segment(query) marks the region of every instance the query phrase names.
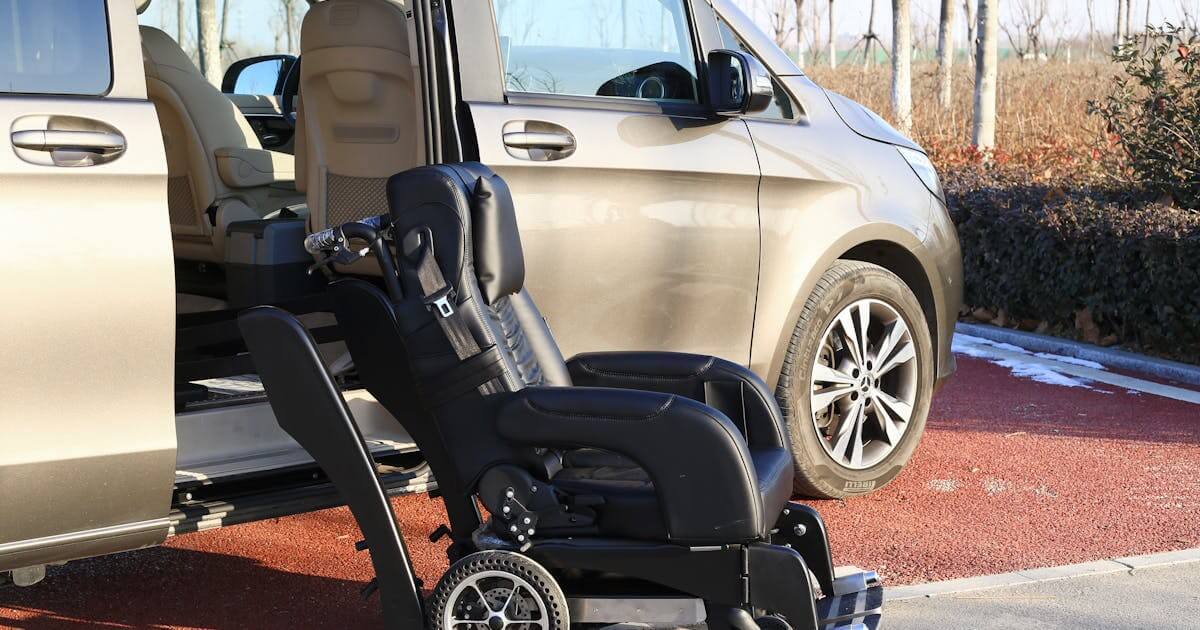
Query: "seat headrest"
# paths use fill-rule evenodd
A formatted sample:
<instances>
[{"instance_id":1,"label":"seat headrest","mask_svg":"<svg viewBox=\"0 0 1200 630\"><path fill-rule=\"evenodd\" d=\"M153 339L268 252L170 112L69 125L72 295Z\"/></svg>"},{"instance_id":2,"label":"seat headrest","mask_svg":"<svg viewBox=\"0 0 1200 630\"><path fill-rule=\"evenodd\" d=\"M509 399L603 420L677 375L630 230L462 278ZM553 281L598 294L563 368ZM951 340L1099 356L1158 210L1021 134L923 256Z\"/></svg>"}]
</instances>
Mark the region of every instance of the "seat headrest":
<instances>
[{"instance_id":1,"label":"seat headrest","mask_svg":"<svg viewBox=\"0 0 1200 630\"><path fill-rule=\"evenodd\" d=\"M524 285L525 265L512 195L505 180L478 162L418 167L395 175L388 181L388 196L392 219L399 235L407 235L418 229L430 229L436 256L445 276L451 283L461 287L469 281L477 285L485 301L490 304L503 297L520 292Z\"/></svg>"},{"instance_id":2,"label":"seat headrest","mask_svg":"<svg viewBox=\"0 0 1200 630\"><path fill-rule=\"evenodd\" d=\"M408 38L407 17L404 5L393 0L326 0L313 5L304 18L301 29L301 49L304 54L327 48L355 47L380 48L394 51L407 56L410 51Z\"/></svg>"},{"instance_id":3,"label":"seat headrest","mask_svg":"<svg viewBox=\"0 0 1200 630\"><path fill-rule=\"evenodd\" d=\"M135 0L136 11L139 15L144 13L149 7L152 1L153 0Z\"/></svg>"},{"instance_id":4,"label":"seat headrest","mask_svg":"<svg viewBox=\"0 0 1200 630\"><path fill-rule=\"evenodd\" d=\"M473 244L476 273L480 286L489 304L504 296L516 294L523 288L525 277L525 268L522 245L516 218L515 207L510 190L506 182L498 174L480 175L476 181L472 203Z\"/></svg>"}]
</instances>

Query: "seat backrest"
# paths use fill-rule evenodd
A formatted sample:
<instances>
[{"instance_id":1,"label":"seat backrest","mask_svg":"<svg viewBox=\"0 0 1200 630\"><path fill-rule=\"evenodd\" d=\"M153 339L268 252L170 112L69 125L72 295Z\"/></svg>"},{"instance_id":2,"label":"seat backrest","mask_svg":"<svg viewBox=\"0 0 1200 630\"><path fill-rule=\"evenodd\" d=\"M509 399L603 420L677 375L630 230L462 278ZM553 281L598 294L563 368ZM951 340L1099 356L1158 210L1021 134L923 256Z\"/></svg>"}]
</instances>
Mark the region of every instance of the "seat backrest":
<instances>
[{"instance_id":1,"label":"seat backrest","mask_svg":"<svg viewBox=\"0 0 1200 630\"><path fill-rule=\"evenodd\" d=\"M410 49L409 19L402 4L392 0L328 0L314 5L304 18L301 37L300 95L303 103L297 120L303 134L302 167L312 232L387 212L386 183L390 175L424 163L423 125L417 98L417 76Z\"/></svg>"},{"instance_id":2,"label":"seat backrest","mask_svg":"<svg viewBox=\"0 0 1200 630\"><path fill-rule=\"evenodd\" d=\"M259 141L244 117L227 97L205 79L174 39L159 29L142 25L140 29L149 100L155 104L165 144L168 169L168 208L177 257L189 259L219 262L223 257L223 234L217 234L206 212L218 200L231 194L220 178L216 163L216 150L224 148L261 148Z\"/></svg>"},{"instance_id":3,"label":"seat backrest","mask_svg":"<svg viewBox=\"0 0 1200 630\"><path fill-rule=\"evenodd\" d=\"M512 392L527 386L564 386L572 384L562 355L544 319L524 286L525 266L512 195L505 181L481 163L465 163L420 167L392 176L387 185L394 230L398 239L415 230L428 228L432 235L432 245L446 281L454 288L458 309L482 347L496 346L500 351L504 374L502 387ZM419 293L420 288L409 278L405 288L410 293Z\"/></svg>"}]
</instances>

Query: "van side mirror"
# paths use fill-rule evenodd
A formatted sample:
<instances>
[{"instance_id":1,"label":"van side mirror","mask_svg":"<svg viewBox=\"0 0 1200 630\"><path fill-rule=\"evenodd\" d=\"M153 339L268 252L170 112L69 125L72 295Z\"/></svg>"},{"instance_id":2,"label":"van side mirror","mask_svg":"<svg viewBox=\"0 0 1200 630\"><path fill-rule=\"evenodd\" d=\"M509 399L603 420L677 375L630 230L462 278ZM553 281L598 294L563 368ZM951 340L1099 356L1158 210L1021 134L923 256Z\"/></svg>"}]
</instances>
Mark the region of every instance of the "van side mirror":
<instances>
[{"instance_id":1,"label":"van side mirror","mask_svg":"<svg viewBox=\"0 0 1200 630\"><path fill-rule=\"evenodd\" d=\"M283 82L296 57L291 55L276 54L242 59L230 65L223 77L221 89L224 94L259 95L278 95L282 93Z\"/></svg>"},{"instance_id":2,"label":"van side mirror","mask_svg":"<svg viewBox=\"0 0 1200 630\"><path fill-rule=\"evenodd\" d=\"M769 108L774 97L773 82L767 69L755 57L743 52L722 49L711 51L708 56L708 70L710 101L716 114L723 116L732 116L759 113Z\"/></svg>"}]
</instances>

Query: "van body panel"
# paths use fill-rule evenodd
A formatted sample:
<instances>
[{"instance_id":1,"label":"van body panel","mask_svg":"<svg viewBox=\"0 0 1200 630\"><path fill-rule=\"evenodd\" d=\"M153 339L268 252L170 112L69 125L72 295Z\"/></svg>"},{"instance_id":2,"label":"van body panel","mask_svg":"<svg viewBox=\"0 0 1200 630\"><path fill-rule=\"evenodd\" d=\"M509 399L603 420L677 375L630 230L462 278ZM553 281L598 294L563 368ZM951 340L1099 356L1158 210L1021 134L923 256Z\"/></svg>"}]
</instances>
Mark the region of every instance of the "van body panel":
<instances>
[{"instance_id":1,"label":"van body panel","mask_svg":"<svg viewBox=\"0 0 1200 630\"><path fill-rule=\"evenodd\" d=\"M0 570L27 563L25 540L62 537L40 562L127 549L161 542L167 532L175 463L174 386L175 289L174 264L168 218L164 145L153 106L146 99L133 2L108 0L113 81L107 97L65 97L0 94L0 130L7 145L0 153L0 215L6 228L0 232L0 262L4 275L5 308L0 309L0 327L9 332L0 342L0 456ZM89 166L74 165L61 154L13 148L13 132L42 130L109 129L121 136L125 152L113 160Z\"/></svg>"}]
</instances>

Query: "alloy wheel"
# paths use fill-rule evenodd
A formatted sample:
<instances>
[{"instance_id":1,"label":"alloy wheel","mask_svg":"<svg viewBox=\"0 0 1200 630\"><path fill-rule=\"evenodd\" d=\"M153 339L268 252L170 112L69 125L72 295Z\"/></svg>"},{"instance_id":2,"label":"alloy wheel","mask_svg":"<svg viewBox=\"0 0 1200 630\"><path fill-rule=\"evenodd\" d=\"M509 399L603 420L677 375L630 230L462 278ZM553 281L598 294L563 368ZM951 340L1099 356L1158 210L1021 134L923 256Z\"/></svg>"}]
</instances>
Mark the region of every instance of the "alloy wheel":
<instances>
[{"instance_id":1,"label":"alloy wheel","mask_svg":"<svg viewBox=\"0 0 1200 630\"><path fill-rule=\"evenodd\" d=\"M824 331L817 355L814 360L809 392L812 421L825 451L835 462L846 468L858 470L870 468L888 456L900 442L908 428L916 401L918 374L916 347L909 326L894 307L878 299L861 299L843 308Z\"/></svg>"}]
</instances>

